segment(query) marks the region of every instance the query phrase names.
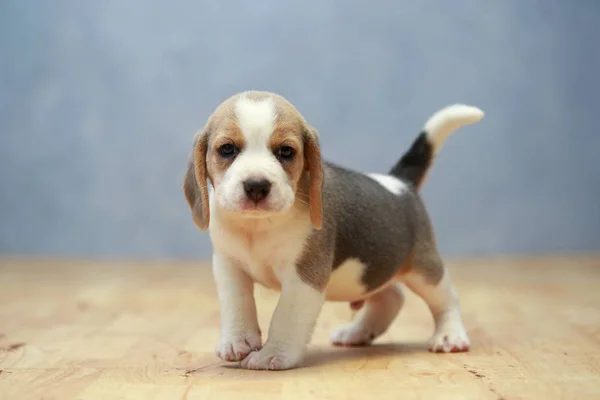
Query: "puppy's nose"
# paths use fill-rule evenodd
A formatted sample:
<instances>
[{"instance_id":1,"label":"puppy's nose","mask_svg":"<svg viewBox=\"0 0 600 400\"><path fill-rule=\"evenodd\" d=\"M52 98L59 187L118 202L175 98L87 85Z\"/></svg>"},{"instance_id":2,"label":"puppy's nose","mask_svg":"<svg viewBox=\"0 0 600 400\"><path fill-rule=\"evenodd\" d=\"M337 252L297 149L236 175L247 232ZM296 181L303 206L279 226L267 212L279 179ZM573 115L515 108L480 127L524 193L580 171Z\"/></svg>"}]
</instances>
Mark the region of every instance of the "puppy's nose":
<instances>
[{"instance_id":1,"label":"puppy's nose","mask_svg":"<svg viewBox=\"0 0 600 400\"><path fill-rule=\"evenodd\" d=\"M270 191L271 187L271 182L265 179L251 179L244 181L244 187L247 197L257 202L267 197Z\"/></svg>"}]
</instances>

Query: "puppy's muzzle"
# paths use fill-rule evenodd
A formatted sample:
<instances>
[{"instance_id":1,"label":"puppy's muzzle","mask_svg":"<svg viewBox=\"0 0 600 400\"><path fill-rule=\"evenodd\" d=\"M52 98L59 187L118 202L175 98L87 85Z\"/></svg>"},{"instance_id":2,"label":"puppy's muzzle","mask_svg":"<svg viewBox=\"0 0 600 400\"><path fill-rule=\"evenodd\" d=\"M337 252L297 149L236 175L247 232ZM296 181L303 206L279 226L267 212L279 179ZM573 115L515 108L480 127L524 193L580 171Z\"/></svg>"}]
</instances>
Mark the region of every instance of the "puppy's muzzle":
<instances>
[{"instance_id":1,"label":"puppy's muzzle","mask_svg":"<svg viewBox=\"0 0 600 400\"><path fill-rule=\"evenodd\" d=\"M246 195L249 199L255 202L259 202L267 197L270 191L272 186L271 182L265 179L247 179L243 184Z\"/></svg>"}]
</instances>

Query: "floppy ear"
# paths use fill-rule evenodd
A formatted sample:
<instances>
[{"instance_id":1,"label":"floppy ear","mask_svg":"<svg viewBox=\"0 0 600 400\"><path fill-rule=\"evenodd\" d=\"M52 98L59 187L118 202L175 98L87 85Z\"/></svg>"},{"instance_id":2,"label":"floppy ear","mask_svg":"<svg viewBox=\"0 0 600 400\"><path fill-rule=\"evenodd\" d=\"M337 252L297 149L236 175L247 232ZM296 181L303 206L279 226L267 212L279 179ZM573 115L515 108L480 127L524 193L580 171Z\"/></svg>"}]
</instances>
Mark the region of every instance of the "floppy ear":
<instances>
[{"instance_id":1,"label":"floppy ear","mask_svg":"<svg viewBox=\"0 0 600 400\"><path fill-rule=\"evenodd\" d=\"M206 166L207 146L208 143L206 131L203 131L197 135L194 145L192 157L188 164L188 167L184 181L183 187L186 199L191 210L195 224L204 232L208 227L210 219L209 200L208 194Z\"/></svg>"},{"instance_id":2,"label":"floppy ear","mask_svg":"<svg viewBox=\"0 0 600 400\"><path fill-rule=\"evenodd\" d=\"M304 152L305 160L309 174L309 195L310 217L313 227L319 230L322 228L323 218L322 196L323 182L323 167L317 131L308 125L305 130L304 139Z\"/></svg>"}]
</instances>

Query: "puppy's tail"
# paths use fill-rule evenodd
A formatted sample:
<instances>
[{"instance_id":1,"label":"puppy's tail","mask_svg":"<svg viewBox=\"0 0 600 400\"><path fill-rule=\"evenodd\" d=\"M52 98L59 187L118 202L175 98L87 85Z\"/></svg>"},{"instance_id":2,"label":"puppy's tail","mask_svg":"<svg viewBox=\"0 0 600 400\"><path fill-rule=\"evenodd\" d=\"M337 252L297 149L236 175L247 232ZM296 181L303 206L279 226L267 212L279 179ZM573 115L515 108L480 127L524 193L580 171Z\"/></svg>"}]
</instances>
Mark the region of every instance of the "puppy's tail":
<instances>
[{"instance_id":1,"label":"puppy's tail","mask_svg":"<svg viewBox=\"0 0 600 400\"><path fill-rule=\"evenodd\" d=\"M390 171L391 175L401 179L410 183L417 188L420 188L428 171L432 164L435 157L442 147L446 139L451 133L464 125L472 124L481 120L484 116L484 112L478 108L472 106L460 104L456 104L444 108L438 111L429 118L425 124L422 131L412 144L410 148Z\"/></svg>"}]
</instances>

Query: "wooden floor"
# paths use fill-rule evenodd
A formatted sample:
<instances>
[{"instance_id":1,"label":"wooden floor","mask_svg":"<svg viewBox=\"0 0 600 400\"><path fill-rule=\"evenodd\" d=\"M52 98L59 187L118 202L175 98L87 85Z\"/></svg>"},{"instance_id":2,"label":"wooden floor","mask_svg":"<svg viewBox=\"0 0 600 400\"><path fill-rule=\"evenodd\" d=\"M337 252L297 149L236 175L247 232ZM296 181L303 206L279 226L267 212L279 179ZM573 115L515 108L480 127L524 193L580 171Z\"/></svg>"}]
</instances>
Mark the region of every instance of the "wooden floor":
<instances>
[{"instance_id":1,"label":"wooden floor","mask_svg":"<svg viewBox=\"0 0 600 400\"><path fill-rule=\"evenodd\" d=\"M347 304L327 304L321 316L304 368L280 372L246 371L219 361L213 351L219 335L218 307L209 268L198 264L57 262L5 259L0 262L0 399L30 399L344 399L390 398L399 399L600 399L600 258L569 257L528 260L449 262L461 298L466 325L472 341L472 352L461 354L428 354L425 343L434 326L423 301L410 294L404 309L390 331L369 348L337 349L328 344L329 331L352 318ZM261 325L266 332L276 296L261 289L257 293Z\"/></svg>"}]
</instances>

